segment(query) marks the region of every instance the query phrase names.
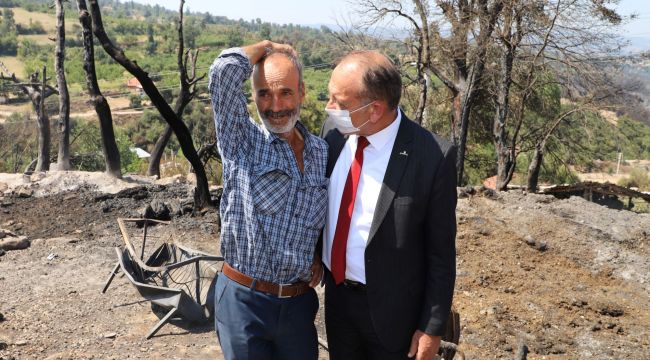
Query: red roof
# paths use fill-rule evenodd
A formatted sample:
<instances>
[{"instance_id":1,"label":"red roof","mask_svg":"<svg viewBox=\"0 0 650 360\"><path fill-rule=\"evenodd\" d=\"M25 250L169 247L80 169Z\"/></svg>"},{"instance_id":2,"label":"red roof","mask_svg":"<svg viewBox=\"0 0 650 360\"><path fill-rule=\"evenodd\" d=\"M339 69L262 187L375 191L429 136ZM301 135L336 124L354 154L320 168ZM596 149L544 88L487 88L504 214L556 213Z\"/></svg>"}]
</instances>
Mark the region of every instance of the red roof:
<instances>
[{"instance_id":1,"label":"red roof","mask_svg":"<svg viewBox=\"0 0 650 360\"><path fill-rule=\"evenodd\" d=\"M497 181L497 177L496 175L485 179L484 178L483 184L485 187L491 189L496 190Z\"/></svg>"},{"instance_id":2,"label":"red roof","mask_svg":"<svg viewBox=\"0 0 650 360\"><path fill-rule=\"evenodd\" d=\"M142 89L142 85L140 83L137 78L132 78L127 81L127 87L129 88L133 88Z\"/></svg>"}]
</instances>

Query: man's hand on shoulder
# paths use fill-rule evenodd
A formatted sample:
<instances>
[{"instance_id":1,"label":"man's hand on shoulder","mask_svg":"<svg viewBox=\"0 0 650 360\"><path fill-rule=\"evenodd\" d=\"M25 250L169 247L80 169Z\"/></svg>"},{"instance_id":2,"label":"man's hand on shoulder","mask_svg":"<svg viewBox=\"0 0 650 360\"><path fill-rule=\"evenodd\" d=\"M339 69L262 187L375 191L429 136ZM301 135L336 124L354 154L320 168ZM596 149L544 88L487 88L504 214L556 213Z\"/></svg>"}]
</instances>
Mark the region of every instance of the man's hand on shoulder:
<instances>
[{"instance_id":1,"label":"man's hand on shoulder","mask_svg":"<svg viewBox=\"0 0 650 360\"><path fill-rule=\"evenodd\" d=\"M261 60L271 51L275 51L288 52L296 54L295 50L289 45L276 43L269 40L263 40L263 41L250 45L241 48L249 59L251 64L251 65L255 65Z\"/></svg>"},{"instance_id":2,"label":"man's hand on shoulder","mask_svg":"<svg viewBox=\"0 0 650 360\"><path fill-rule=\"evenodd\" d=\"M415 357L416 360L430 360L434 359L439 349L441 338L440 336L433 336L425 333L419 330L416 330L412 338L410 349L408 355L409 359Z\"/></svg>"}]
</instances>

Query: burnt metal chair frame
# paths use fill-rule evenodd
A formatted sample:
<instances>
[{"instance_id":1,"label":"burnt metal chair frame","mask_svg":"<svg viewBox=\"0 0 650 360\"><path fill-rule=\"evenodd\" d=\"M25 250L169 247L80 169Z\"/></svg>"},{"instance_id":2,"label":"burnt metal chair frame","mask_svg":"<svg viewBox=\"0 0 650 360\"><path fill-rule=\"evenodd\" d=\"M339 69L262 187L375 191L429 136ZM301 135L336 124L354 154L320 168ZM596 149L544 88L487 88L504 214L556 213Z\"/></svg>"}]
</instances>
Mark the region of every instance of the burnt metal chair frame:
<instances>
[{"instance_id":1,"label":"burnt metal chair frame","mask_svg":"<svg viewBox=\"0 0 650 360\"><path fill-rule=\"evenodd\" d=\"M151 224L169 224L169 222L150 219L128 219L118 218L118 222L125 245L125 249L115 248L118 259L103 288L102 293L106 292L116 274L121 270L143 298L168 311L157 324L153 326L146 337L148 339L155 335L159 329L177 315L191 322L199 323L208 321L213 312L214 283L220 271L217 267L219 262L223 263L223 257L211 255L176 244L164 243L155 249L146 262L144 261L147 238L147 227ZM184 286L177 288L156 284L157 279L164 285L175 282L170 273L188 266L194 266L194 289ZM139 254L133 245L126 226L126 222L136 222L144 225L142 243ZM216 265L208 265L209 269L214 269L214 276L201 276L201 262L212 262ZM201 279L208 281L207 293L204 289L205 282L202 283Z\"/></svg>"}]
</instances>

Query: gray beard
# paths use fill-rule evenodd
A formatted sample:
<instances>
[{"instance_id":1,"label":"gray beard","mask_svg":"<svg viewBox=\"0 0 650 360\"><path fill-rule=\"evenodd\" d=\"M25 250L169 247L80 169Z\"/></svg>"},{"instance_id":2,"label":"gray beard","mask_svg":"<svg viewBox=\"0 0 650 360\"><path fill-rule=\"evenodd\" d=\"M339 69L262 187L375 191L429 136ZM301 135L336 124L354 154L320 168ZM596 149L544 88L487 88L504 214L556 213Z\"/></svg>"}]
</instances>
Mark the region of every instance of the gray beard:
<instances>
[{"instance_id":1,"label":"gray beard","mask_svg":"<svg viewBox=\"0 0 650 360\"><path fill-rule=\"evenodd\" d=\"M290 117L286 124L282 125L275 125L270 122L262 113L260 113L259 109L257 110L259 118L261 119L263 124L268 131L277 134L281 134L290 132L295 126L299 118L300 114L300 110L299 108L294 116Z\"/></svg>"}]
</instances>

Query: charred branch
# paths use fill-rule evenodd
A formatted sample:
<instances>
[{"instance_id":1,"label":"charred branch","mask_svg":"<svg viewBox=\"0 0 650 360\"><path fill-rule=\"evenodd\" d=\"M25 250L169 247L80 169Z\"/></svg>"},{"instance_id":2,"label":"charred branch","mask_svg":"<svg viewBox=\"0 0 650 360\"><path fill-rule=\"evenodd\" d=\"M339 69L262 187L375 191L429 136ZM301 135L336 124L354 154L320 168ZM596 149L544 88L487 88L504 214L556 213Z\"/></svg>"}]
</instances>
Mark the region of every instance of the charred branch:
<instances>
[{"instance_id":1,"label":"charred branch","mask_svg":"<svg viewBox=\"0 0 650 360\"><path fill-rule=\"evenodd\" d=\"M79 12L79 19L82 27L82 31L84 50L84 68L86 75L86 81L90 97L100 122L100 129L102 141L102 148L106 164L106 172L110 175L121 179L121 164L119 151L115 139L111 109L106 99L102 94L98 84L95 67L94 51L92 27L93 26L91 17L86 5L86 0L77 0Z\"/></svg>"},{"instance_id":2,"label":"charred branch","mask_svg":"<svg viewBox=\"0 0 650 360\"><path fill-rule=\"evenodd\" d=\"M70 109L70 102L69 95L65 73L64 63L65 59L65 17L63 5L63 0L55 0L57 23L56 27L57 33L55 56L55 69L57 82L57 86L59 91L59 118L58 123L59 141L59 145L57 161L58 170L70 170L70 146L69 141L70 125L69 121Z\"/></svg>"},{"instance_id":3,"label":"charred branch","mask_svg":"<svg viewBox=\"0 0 650 360\"><path fill-rule=\"evenodd\" d=\"M179 8L179 18L177 26L178 41L177 62L180 80L180 89L179 94L175 101L175 106L174 111L179 121L182 121L183 113L187 105L195 98L196 92L196 83L204 78L205 74L199 77L196 76L196 62L198 58L198 51L184 50L183 21L183 14L184 0L181 0ZM153 176L160 177L160 163L164 150L170 139L172 134L172 127L168 124L164 131L157 140L151 155L148 171L148 176Z\"/></svg>"},{"instance_id":4,"label":"charred branch","mask_svg":"<svg viewBox=\"0 0 650 360\"><path fill-rule=\"evenodd\" d=\"M131 61L124 53L123 50L118 47L111 41L106 32L103 23L99 6L97 0L89 0L90 8L90 12L92 19L93 32L108 55L110 56L135 77L136 77L142 86L144 91L148 96L161 115L169 125L177 138L184 154L196 172L197 184L194 195L195 211L203 207L212 205L209 194L207 178L203 167L197 154L188 128L177 115L165 100L149 76L135 61Z\"/></svg>"}]
</instances>

